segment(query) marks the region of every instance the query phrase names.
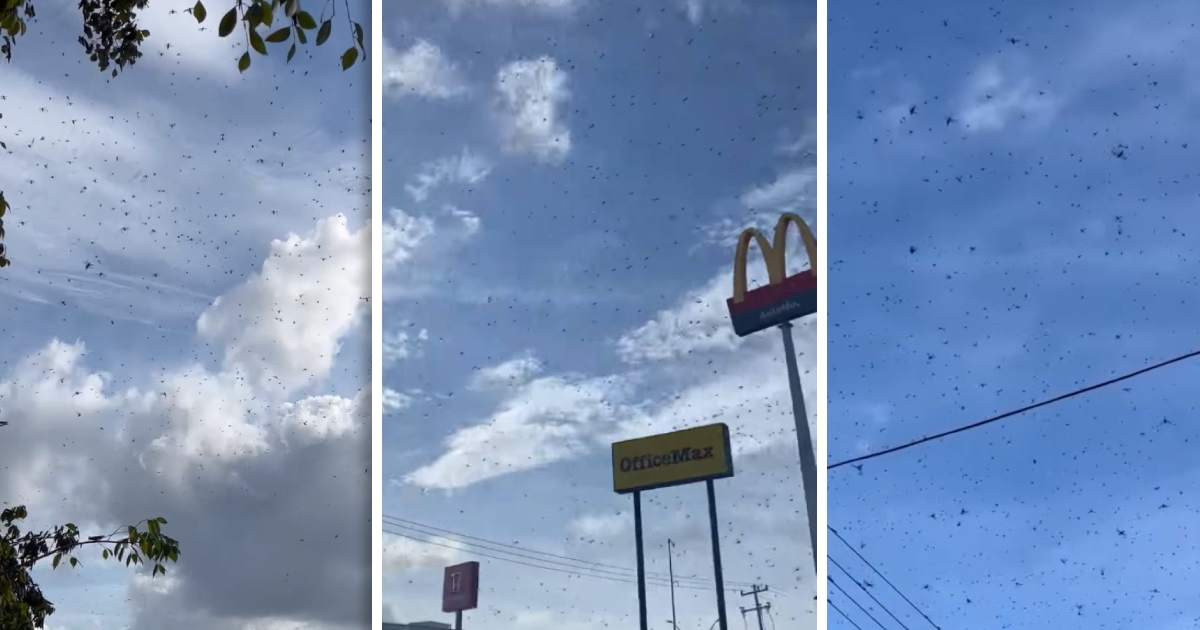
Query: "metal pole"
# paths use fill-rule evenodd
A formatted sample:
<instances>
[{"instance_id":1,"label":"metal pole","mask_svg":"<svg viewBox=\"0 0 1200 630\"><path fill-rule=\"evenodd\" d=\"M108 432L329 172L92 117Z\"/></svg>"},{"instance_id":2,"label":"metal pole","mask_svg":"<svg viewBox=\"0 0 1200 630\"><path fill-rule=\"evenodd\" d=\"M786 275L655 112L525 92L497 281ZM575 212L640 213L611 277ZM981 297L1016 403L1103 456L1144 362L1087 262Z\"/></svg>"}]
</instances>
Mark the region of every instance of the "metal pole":
<instances>
[{"instance_id":1,"label":"metal pole","mask_svg":"<svg viewBox=\"0 0 1200 630\"><path fill-rule=\"evenodd\" d=\"M648 630L648 625L645 584L642 525L640 491L633 492L634 508L637 567L637 578L640 626L640 630Z\"/></svg>"},{"instance_id":2,"label":"metal pole","mask_svg":"<svg viewBox=\"0 0 1200 630\"><path fill-rule=\"evenodd\" d=\"M674 630L678 630L676 612L674 587L672 550L673 542L669 537L668 539L668 551L669 569L670 585L671 607L672 615L671 622Z\"/></svg>"},{"instance_id":3,"label":"metal pole","mask_svg":"<svg viewBox=\"0 0 1200 630\"><path fill-rule=\"evenodd\" d=\"M786 322L779 326L782 332L791 393L804 491L807 507L808 520L814 570L817 562L817 499L816 476L817 472L813 442L809 429L792 334L792 323Z\"/></svg>"},{"instance_id":4,"label":"metal pole","mask_svg":"<svg viewBox=\"0 0 1200 630\"><path fill-rule=\"evenodd\" d=\"M724 594L723 576L720 553L718 529L716 512L714 484L712 479L707 479L706 481L713 553L715 579L718 611L719 630L728 630Z\"/></svg>"},{"instance_id":5,"label":"metal pole","mask_svg":"<svg viewBox=\"0 0 1200 630\"><path fill-rule=\"evenodd\" d=\"M455 630L462 630L462 611L456 611Z\"/></svg>"}]
</instances>

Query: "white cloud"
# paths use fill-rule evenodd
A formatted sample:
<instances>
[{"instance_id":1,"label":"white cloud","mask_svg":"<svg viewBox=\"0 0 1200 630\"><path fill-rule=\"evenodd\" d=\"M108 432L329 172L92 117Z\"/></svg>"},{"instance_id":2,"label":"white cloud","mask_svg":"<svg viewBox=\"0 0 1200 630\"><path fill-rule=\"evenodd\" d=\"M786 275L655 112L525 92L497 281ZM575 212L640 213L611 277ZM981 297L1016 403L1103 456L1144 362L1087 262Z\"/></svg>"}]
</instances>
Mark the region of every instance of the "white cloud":
<instances>
[{"instance_id":1,"label":"white cloud","mask_svg":"<svg viewBox=\"0 0 1200 630\"><path fill-rule=\"evenodd\" d=\"M459 550L461 546L451 540L437 540L442 546L428 544L390 533L385 539L383 555L385 571L392 572L410 571L416 569L424 570L441 568L459 562L463 555Z\"/></svg>"},{"instance_id":2,"label":"white cloud","mask_svg":"<svg viewBox=\"0 0 1200 630\"><path fill-rule=\"evenodd\" d=\"M415 399L413 395L408 393L402 392L389 388L385 388L383 402L384 410L390 412L401 411L411 406Z\"/></svg>"},{"instance_id":3,"label":"white cloud","mask_svg":"<svg viewBox=\"0 0 1200 630\"><path fill-rule=\"evenodd\" d=\"M807 207L815 208L816 178L816 166L794 168L783 172L772 182L750 188L741 197L741 201L747 208L772 212L793 211Z\"/></svg>"},{"instance_id":4,"label":"white cloud","mask_svg":"<svg viewBox=\"0 0 1200 630\"><path fill-rule=\"evenodd\" d=\"M541 362L531 351L503 362L499 364L481 369L472 380L472 387L478 389L484 389L500 387L513 387L523 385L533 377L541 373L543 369Z\"/></svg>"},{"instance_id":5,"label":"white cloud","mask_svg":"<svg viewBox=\"0 0 1200 630\"><path fill-rule=\"evenodd\" d=\"M0 407L8 424L0 444L0 496L30 505L35 523L76 521L98 531L152 516L166 517L168 533L180 540L182 555L165 580L147 580L131 572L129 590L134 628L188 627L197 629L288 627L325 628L353 627L370 614L360 597L369 587L369 528L365 519L347 519L346 514L361 514L369 504L369 481L362 464L369 456L366 396L312 395L293 402L280 399L279 381L296 382L289 362L314 360L292 346L334 347L350 332L344 311L324 328L302 324L303 317L326 317L322 304L312 302L316 315L291 309L287 287L316 287L332 281L328 269L338 269L349 296L366 290L366 277L345 257L364 258L365 247L341 248L355 238L338 217L318 222L312 236L276 242L262 271L224 295L206 314L204 329L226 359L218 372L199 364L114 375L88 367L85 343L54 340L18 361L0 379ZM233 334L226 305L243 300L245 334ZM255 326L266 315L298 319L278 329ZM295 335L286 349L263 351L272 335ZM329 368L317 364L303 380L312 386L325 380ZM244 365L252 355L256 374L278 375L275 379L250 378ZM141 383L118 389L116 382ZM298 251L318 247L322 254ZM139 364L134 356L122 364Z\"/></svg>"},{"instance_id":6,"label":"white cloud","mask_svg":"<svg viewBox=\"0 0 1200 630\"><path fill-rule=\"evenodd\" d=\"M404 189L419 203L427 198L432 190L444 184L453 184L474 185L486 178L491 171L492 165L488 160L471 152L468 148L464 147L458 155L450 156L425 163L421 166L412 183L406 184Z\"/></svg>"},{"instance_id":7,"label":"white cloud","mask_svg":"<svg viewBox=\"0 0 1200 630\"><path fill-rule=\"evenodd\" d=\"M613 539L624 534L631 528L632 518L629 514L622 512L617 513L595 514L585 514L574 518L568 523L567 528L573 535L585 539Z\"/></svg>"},{"instance_id":8,"label":"white cloud","mask_svg":"<svg viewBox=\"0 0 1200 630\"><path fill-rule=\"evenodd\" d=\"M617 351L622 360L631 364L682 358L697 352L734 349L738 341L729 319L725 300L732 294L732 271L717 274L703 286L686 294L678 303L657 313L654 318L621 336L617 341Z\"/></svg>"},{"instance_id":9,"label":"white cloud","mask_svg":"<svg viewBox=\"0 0 1200 630\"><path fill-rule=\"evenodd\" d=\"M562 120L560 109L570 97L566 73L559 68L555 60L547 56L536 59L518 60L505 65L498 71L495 86L499 97L502 132L506 148L511 152L528 154L543 162L558 162L565 158L571 147L571 133Z\"/></svg>"},{"instance_id":10,"label":"white cloud","mask_svg":"<svg viewBox=\"0 0 1200 630\"><path fill-rule=\"evenodd\" d=\"M498 476L535 468L587 452L594 447L593 441L598 432L638 412L622 403L628 396L627 384L619 379L590 379L569 376L544 377L531 381L504 400L491 419L456 431L446 442L446 452L431 463L408 474L404 481L422 488L447 490L464 487Z\"/></svg>"},{"instance_id":11,"label":"white cloud","mask_svg":"<svg viewBox=\"0 0 1200 630\"><path fill-rule=\"evenodd\" d=\"M217 35L215 20L221 16L207 19L205 23L198 25L192 15L181 10L187 5L171 6L168 2L157 5L151 4L138 13L139 25L152 33L142 51L144 55L142 59L165 70L190 70L214 79L227 80L238 77L237 60L242 51L235 38L222 38Z\"/></svg>"},{"instance_id":12,"label":"white cloud","mask_svg":"<svg viewBox=\"0 0 1200 630\"><path fill-rule=\"evenodd\" d=\"M367 229L350 232L345 217L339 216L318 221L313 232L306 236L294 235L272 242L270 257L263 263L261 271L227 294L216 299L197 321L197 330L202 337L225 345L225 369L246 374L263 391L275 390L285 394L327 375L339 350L341 337L357 322L363 312L369 269L369 239Z\"/></svg>"},{"instance_id":13,"label":"white cloud","mask_svg":"<svg viewBox=\"0 0 1200 630\"><path fill-rule=\"evenodd\" d=\"M383 259L385 269L392 268L408 261L417 249L436 233L435 221L429 216L416 216L394 207L390 212L390 220L383 223Z\"/></svg>"},{"instance_id":14,"label":"white cloud","mask_svg":"<svg viewBox=\"0 0 1200 630\"><path fill-rule=\"evenodd\" d=\"M466 83L457 65L449 60L437 46L421 38L405 51L395 50L385 39L383 51L384 59L383 84L386 94L393 96L409 94L428 98L445 99L465 94L468 90Z\"/></svg>"},{"instance_id":15,"label":"white cloud","mask_svg":"<svg viewBox=\"0 0 1200 630\"><path fill-rule=\"evenodd\" d=\"M390 330L384 332L384 337L382 341L383 355L385 366L393 364L399 361L417 356L421 353L421 348L428 340L429 334L427 329L422 328L411 333L407 330Z\"/></svg>"},{"instance_id":16,"label":"white cloud","mask_svg":"<svg viewBox=\"0 0 1200 630\"><path fill-rule=\"evenodd\" d=\"M980 66L969 81L962 96L958 117L970 131L996 131L1004 128L1014 121L1044 122L1050 119L1057 108L1057 100L1044 90L1037 89L1029 78L1014 78L1008 75L995 63L989 62Z\"/></svg>"}]
</instances>

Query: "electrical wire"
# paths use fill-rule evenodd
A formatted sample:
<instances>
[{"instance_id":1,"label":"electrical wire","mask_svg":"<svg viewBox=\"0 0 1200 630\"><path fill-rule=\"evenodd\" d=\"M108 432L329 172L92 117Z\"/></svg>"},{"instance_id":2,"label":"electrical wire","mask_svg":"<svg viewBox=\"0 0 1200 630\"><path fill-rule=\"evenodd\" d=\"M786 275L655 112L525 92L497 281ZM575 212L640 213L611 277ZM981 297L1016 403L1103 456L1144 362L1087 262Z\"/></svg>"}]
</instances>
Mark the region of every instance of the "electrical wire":
<instances>
[{"instance_id":1,"label":"electrical wire","mask_svg":"<svg viewBox=\"0 0 1200 630\"><path fill-rule=\"evenodd\" d=\"M888 630L885 626L868 611L844 589L831 577L827 577L828 581L835 586L842 595L848 599L861 611L877 625L884 630Z\"/></svg>"},{"instance_id":2,"label":"electrical wire","mask_svg":"<svg viewBox=\"0 0 1200 630\"><path fill-rule=\"evenodd\" d=\"M936 623L919 607L910 599L873 564L848 541L833 527L827 526L830 532L844 544L848 548L915 610L931 625L936 629L941 630L941 627Z\"/></svg>"},{"instance_id":3,"label":"electrical wire","mask_svg":"<svg viewBox=\"0 0 1200 630\"><path fill-rule=\"evenodd\" d=\"M388 530L385 526L384 530L386 533L422 543L449 549L473 556L482 557L507 562L514 564L581 577L588 577L629 584L636 584L636 579L625 577L618 577L590 572L584 569L570 570L522 561L507 557L495 555L472 549L465 549L459 546L442 543L432 540L420 538L404 532ZM646 577L647 584L666 588L671 585L665 580ZM713 587L697 586L682 584L676 584L676 588L689 590L708 591ZM725 592L737 592L736 589L725 588Z\"/></svg>"},{"instance_id":4,"label":"electrical wire","mask_svg":"<svg viewBox=\"0 0 1200 630\"><path fill-rule=\"evenodd\" d=\"M1199 356L1200 349L1134 371L1045 400L975 422L918 439L896 446L836 462L826 467L830 470L893 453L983 426L1052 404L1119 383L1132 378Z\"/></svg>"},{"instance_id":5,"label":"electrical wire","mask_svg":"<svg viewBox=\"0 0 1200 630\"><path fill-rule=\"evenodd\" d=\"M843 617L848 622L855 628L858 630L862 630L861 626L860 626L848 615L839 607L831 600L827 600L828 605L831 607Z\"/></svg>"},{"instance_id":6,"label":"electrical wire","mask_svg":"<svg viewBox=\"0 0 1200 630\"><path fill-rule=\"evenodd\" d=\"M894 620L905 630L912 630L905 624L885 605L868 590L865 585L858 580L845 568L832 557L832 555L827 555L828 560L834 564L838 568L861 590L865 593Z\"/></svg>"},{"instance_id":7,"label":"electrical wire","mask_svg":"<svg viewBox=\"0 0 1200 630\"><path fill-rule=\"evenodd\" d=\"M384 514L383 518L384 522L399 527L405 527L425 529L438 533L432 534L421 532L427 535L437 536L444 538L441 534L447 534L451 536L517 550L527 553L544 556L636 575L636 571L628 567L621 566L533 549L467 534L390 515ZM713 581L696 576L687 576L675 575L674 579L678 582L697 582L711 585ZM661 572L647 571L645 575L670 580L670 575ZM752 583L725 580L727 585L753 586Z\"/></svg>"}]
</instances>

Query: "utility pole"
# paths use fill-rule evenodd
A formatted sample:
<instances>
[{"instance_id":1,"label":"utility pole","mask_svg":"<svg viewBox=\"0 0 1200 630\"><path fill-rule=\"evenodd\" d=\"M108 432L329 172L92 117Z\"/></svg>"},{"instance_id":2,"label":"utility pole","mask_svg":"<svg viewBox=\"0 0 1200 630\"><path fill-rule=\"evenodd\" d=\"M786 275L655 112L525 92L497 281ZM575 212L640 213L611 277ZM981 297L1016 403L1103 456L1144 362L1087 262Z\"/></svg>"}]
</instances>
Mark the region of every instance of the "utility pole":
<instances>
[{"instance_id":1,"label":"utility pole","mask_svg":"<svg viewBox=\"0 0 1200 630\"><path fill-rule=\"evenodd\" d=\"M672 616L671 621L673 630L678 630L676 614L675 597L674 587L675 583L673 577L673 562L672 553L673 541L668 537L668 550L669 570L670 586L671 608Z\"/></svg>"},{"instance_id":2,"label":"utility pole","mask_svg":"<svg viewBox=\"0 0 1200 630\"><path fill-rule=\"evenodd\" d=\"M762 611L771 609L770 603L760 604L758 594L767 592L770 588L765 585L760 588L758 585L753 585L753 589L749 592L743 591L739 591L742 597L754 596L754 607L740 608L742 615L752 611L756 613L759 627L759 630L764 630Z\"/></svg>"}]
</instances>

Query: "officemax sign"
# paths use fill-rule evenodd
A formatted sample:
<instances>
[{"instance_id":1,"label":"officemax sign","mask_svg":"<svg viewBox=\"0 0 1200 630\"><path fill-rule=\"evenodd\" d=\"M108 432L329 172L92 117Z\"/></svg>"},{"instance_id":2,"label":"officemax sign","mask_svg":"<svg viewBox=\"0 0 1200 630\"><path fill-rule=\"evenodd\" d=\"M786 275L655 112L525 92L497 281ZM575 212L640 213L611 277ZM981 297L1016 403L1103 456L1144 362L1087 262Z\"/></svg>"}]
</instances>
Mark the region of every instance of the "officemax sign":
<instances>
[{"instance_id":1,"label":"officemax sign","mask_svg":"<svg viewBox=\"0 0 1200 630\"><path fill-rule=\"evenodd\" d=\"M612 447L614 488L618 494L733 476L733 472L728 427L721 423L614 443Z\"/></svg>"}]
</instances>

